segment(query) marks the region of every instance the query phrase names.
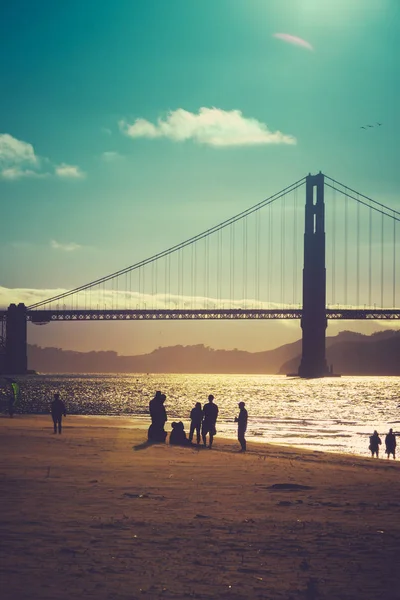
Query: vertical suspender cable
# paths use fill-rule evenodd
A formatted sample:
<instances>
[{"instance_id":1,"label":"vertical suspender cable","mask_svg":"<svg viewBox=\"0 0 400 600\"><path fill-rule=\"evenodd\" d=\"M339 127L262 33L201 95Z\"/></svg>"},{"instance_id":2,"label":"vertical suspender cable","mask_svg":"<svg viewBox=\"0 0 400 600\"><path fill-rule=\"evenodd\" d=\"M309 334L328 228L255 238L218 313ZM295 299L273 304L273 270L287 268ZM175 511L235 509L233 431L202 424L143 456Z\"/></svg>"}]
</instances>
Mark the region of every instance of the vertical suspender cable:
<instances>
[{"instance_id":1,"label":"vertical suspender cable","mask_svg":"<svg viewBox=\"0 0 400 600\"><path fill-rule=\"evenodd\" d=\"M235 231L236 223L231 224L232 230L232 292L231 299L232 297L233 306L234 308L235 302L235 247L236 245L235 240L236 236L235 235Z\"/></svg>"},{"instance_id":2,"label":"vertical suspender cable","mask_svg":"<svg viewBox=\"0 0 400 600\"><path fill-rule=\"evenodd\" d=\"M274 272L273 267L274 263L272 255L273 247L273 235L274 231L273 226L273 219L272 204L269 207L270 218L269 223L269 281L268 279L269 285L269 306L271 309L273 290L273 274Z\"/></svg>"},{"instance_id":3,"label":"vertical suspender cable","mask_svg":"<svg viewBox=\"0 0 400 600\"><path fill-rule=\"evenodd\" d=\"M155 265L154 261L151 265L151 308L154 309L154 263Z\"/></svg>"},{"instance_id":4,"label":"vertical suspender cable","mask_svg":"<svg viewBox=\"0 0 400 600\"><path fill-rule=\"evenodd\" d=\"M168 261L167 257L164 257L164 308L166 311L167 307L167 293L168 275L167 266L168 262L166 261Z\"/></svg>"},{"instance_id":5,"label":"vertical suspender cable","mask_svg":"<svg viewBox=\"0 0 400 600\"><path fill-rule=\"evenodd\" d=\"M293 194L293 254L292 258L293 264L293 307L296 303L297 297L297 262L296 258L297 240L297 218L296 220L297 214L297 188Z\"/></svg>"},{"instance_id":6,"label":"vertical suspender cable","mask_svg":"<svg viewBox=\"0 0 400 600\"><path fill-rule=\"evenodd\" d=\"M356 278L356 303L358 309L360 305L359 302L359 294L360 262L360 204L361 203L357 202L357 236L356 271L357 271ZM357 195L357 201L359 198L358 193Z\"/></svg>"},{"instance_id":7,"label":"vertical suspender cable","mask_svg":"<svg viewBox=\"0 0 400 600\"><path fill-rule=\"evenodd\" d=\"M384 216L382 212L381 219L381 308L383 308L384 304Z\"/></svg>"},{"instance_id":8,"label":"vertical suspender cable","mask_svg":"<svg viewBox=\"0 0 400 600\"><path fill-rule=\"evenodd\" d=\"M230 266L229 273L230 273L229 278L229 290L230 308L234 307L233 306L233 229L234 225L230 225L229 228L230 251L229 268Z\"/></svg>"},{"instance_id":9,"label":"vertical suspender cable","mask_svg":"<svg viewBox=\"0 0 400 600\"><path fill-rule=\"evenodd\" d=\"M197 243L198 242L194 243L194 299L196 303L196 307L197 309L197 304L196 300L197 296Z\"/></svg>"},{"instance_id":10,"label":"vertical suspender cable","mask_svg":"<svg viewBox=\"0 0 400 600\"><path fill-rule=\"evenodd\" d=\"M159 260L155 261L155 304L156 302L155 308L159 308L157 304L158 304L158 261Z\"/></svg>"},{"instance_id":11,"label":"vertical suspender cable","mask_svg":"<svg viewBox=\"0 0 400 600\"><path fill-rule=\"evenodd\" d=\"M257 301L257 308L260 308L260 250L260 242L261 220L261 212L259 209L256 213L256 218L257 242L256 255L257 257L256 261L256 265L257 275L256 273L257 289L256 299Z\"/></svg>"},{"instance_id":12,"label":"vertical suspender cable","mask_svg":"<svg viewBox=\"0 0 400 600\"><path fill-rule=\"evenodd\" d=\"M372 291L372 209L370 206L369 215L369 307L372 307L372 295L371 297Z\"/></svg>"},{"instance_id":13,"label":"vertical suspender cable","mask_svg":"<svg viewBox=\"0 0 400 600\"><path fill-rule=\"evenodd\" d=\"M345 217L344 232L345 239L344 250L344 303L347 307L348 299L347 289L348 283L348 201L347 188L345 188L345 209L344 213Z\"/></svg>"},{"instance_id":14,"label":"vertical suspender cable","mask_svg":"<svg viewBox=\"0 0 400 600\"><path fill-rule=\"evenodd\" d=\"M281 208L281 306L284 307L285 291L285 231L286 199L286 194L284 194L282 199Z\"/></svg>"},{"instance_id":15,"label":"vertical suspender cable","mask_svg":"<svg viewBox=\"0 0 400 600\"><path fill-rule=\"evenodd\" d=\"M193 305L194 287L194 250L195 244L191 244L191 277L190 292L191 300L190 304L192 310L193 309Z\"/></svg>"},{"instance_id":16,"label":"vertical suspender cable","mask_svg":"<svg viewBox=\"0 0 400 600\"><path fill-rule=\"evenodd\" d=\"M209 306L208 300L209 298L209 236L207 236L206 239L206 291L207 305L207 309Z\"/></svg>"},{"instance_id":17,"label":"vertical suspender cable","mask_svg":"<svg viewBox=\"0 0 400 600\"><path fill-rule=\"evenodd\" d=\"M337 200L336 191L336 187L333 190L332 215L332 304L335 305L336 299L335 289L336 269L336 198Z\"/></svg>"},{"instance_id":18,"label":"vertical suspender cable","mask_svg":"<svg viewBox=\"0 0 400 600\"><path fill-rule=\"evenodd\" d=\"M396 220L394 217L393 222L393 308L395 308L396 304ZM395 216L395 213L393 213L393 216Z\"/></svg>"},{"instance_id":19,"label":"vertical suspender cable","mask_svg":"<svg viewBox=\"0 0 400 600\"><path fill-rule=\"evenodd\" d=\"M242 284L243 294L243 308L246 308L247 288L247 218L244 218L243 221L243 280Z\"/></svg>"}]
</instances>

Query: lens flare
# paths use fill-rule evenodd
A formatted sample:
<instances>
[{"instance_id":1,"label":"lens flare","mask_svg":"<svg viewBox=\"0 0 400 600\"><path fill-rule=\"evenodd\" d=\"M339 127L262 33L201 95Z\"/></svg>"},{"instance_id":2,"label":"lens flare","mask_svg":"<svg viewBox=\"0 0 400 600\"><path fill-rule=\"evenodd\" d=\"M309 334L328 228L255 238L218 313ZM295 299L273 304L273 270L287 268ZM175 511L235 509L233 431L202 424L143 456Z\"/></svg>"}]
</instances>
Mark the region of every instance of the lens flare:
<instances>
[{"instance_id":1,"label":"lens flare","mask_svg":"<svg viewBox=\"0 0 400 600\"><path fill-rule=\"evenodd\" d=\"M302 47L309 50L313 50L313 46L310 43L303 39L289 34L283 33L276 33L272 36L283 41L290 44Z\"/></svg>"}]
</instances>

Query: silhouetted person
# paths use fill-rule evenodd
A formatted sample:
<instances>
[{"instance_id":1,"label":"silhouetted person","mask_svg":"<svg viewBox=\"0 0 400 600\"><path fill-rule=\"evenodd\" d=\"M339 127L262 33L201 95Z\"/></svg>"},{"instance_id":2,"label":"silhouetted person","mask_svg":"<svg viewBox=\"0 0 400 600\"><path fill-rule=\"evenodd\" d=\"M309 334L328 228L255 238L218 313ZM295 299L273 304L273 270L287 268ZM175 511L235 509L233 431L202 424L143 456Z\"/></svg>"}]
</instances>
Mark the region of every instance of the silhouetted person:
<instances>
[{"instance_id":1,"label":"silhouetted person","mask_svg":"<svg viewBox=\"0 0 400 600\"><path fill-rule=\"evenodd\" d=\"M207 434L209 434L209 448L212 448L213 439L216 434L216 423L218 416L218 406L214 402L214 396L209 394L208 399L208 404L205 404L203 408L203 417L204 417L202 425L202 437L204 445L206 446Z\"/></svg>"},{"instance_id":2,"label":"silhouetted person","mask_svg":"<svg viewBox=\"0 0 400 600\"><path fill-rule=\"evenodd\" d=\"M11 419L13 417L14 413L14 396L12 395L10 395L8 399L8 413Z\"/></svg>"},{"instance_id":3,"label":"silhouetted person","mask_svg":"<svg viewBox=\"0 0 400 600\"><path fill-rule=\"evenodd\" d=\"M377 458L379 457L379 445L381 445L381 440L377 431L375 429L374 434L370 436L370 443L369 448L371 452L371 456L373 457L375 453Z\"/></svg>"},{"instance_id":4,"label":"silhouetted person","mask_svg":"<svg viewBox=\"0 0 400 600\"><path fill-rule=\"evenodd\" d=\"M246 451L246 442L245 435L247 428L248 415L247 411L245 407L245 402L241 401L238 405L240 410L238 418L236 416L234 421L238 423L238 440L241 446L241 451Z\"/></svg>"},{"instance_id":5,"label":"silhouetted person","mask_svg":"<svg viewBox=\"0 0 400 600\"><path fill-rule=\"evenodd\" d=\"M164 405L166 398L166 396L159 391L157 391L155 397L149 402L149 409L152 422L148 431L148 440L152 442L164 443L167 435L164 429L165 423L167 419L166 411Z\"/></svg>"},{"instance_id":6,"label":"silhouetted person","mask_svg":"<svg viewBox=\"0 0 400 600\"><path fill-rule=\"evenodd\" d=\"M179 422L172 422L172 430L170 434L169 443L172 445L177 445L184 446L192 444L187 438L184 429L184 425L181 421Z\"/></svg>"},{"instance_id":7,"label":"silhouetted person","mask_svg":"<svg viewBox=\"0 0 400 600\"><path fill-rule=\"evenodd\" d=\"M201 426L203 417L203 413L200 402L197 402L195 406L191 411L190 416L191 422L189 436L189 441L192 442L194 433L196 431L197 440L197 444L200 444L201 438Z\"/></svg>"},{"instance_id":8,"label":"silhouetted person","mask_svg":"<svg viewBox=\"0 0 400 600\"><path fill-rule=\"evenodd\" d=\"M155 395L153 399L149 402L149 410L152 424L153 424L158 421L160 403L161 399L161 391L157 390Z\"/></svg>"},{"instance_id":9,"label":"silhouetted person","mask_svg":"<svg viewBox=\"0 0 400 600\"><path fill-rule=\"evenodd\" d=\"M396 436L393 433L393 431L391 427L389 431L385 438L385 442L387 458L389 459L391 454L393 455L393 459L395 459L396 440Z\"/></svg>"},{"instance_id":10,"label":"silhouetted person","mask_svg":"<svg viewBox=\"0 0 400 600\"><path fill-rule=\"evenodd\" d=\"M54 393L54 398L51 404L51 413L53 421L54 429L54 434L56 434L58 429L58 433L61 434L62 430L62 417L66 415L66 408L63 401L60 399L60 395L58 393Z\"/></svg>"},{"instance_id":11,"label":"silhouetted person","mask_svg":"<svg viewBox=\"0 0 400 600\"><path fill-rule=\"evenodd\" d=\"M8 378L6 378L7 381L10 385L10 392L8 398L8 413L11 419L14 415L15 411L15 405L17 401L19 392L19 387L17 383L17 382L12 379Z\"/></svg>"}]
</instances>

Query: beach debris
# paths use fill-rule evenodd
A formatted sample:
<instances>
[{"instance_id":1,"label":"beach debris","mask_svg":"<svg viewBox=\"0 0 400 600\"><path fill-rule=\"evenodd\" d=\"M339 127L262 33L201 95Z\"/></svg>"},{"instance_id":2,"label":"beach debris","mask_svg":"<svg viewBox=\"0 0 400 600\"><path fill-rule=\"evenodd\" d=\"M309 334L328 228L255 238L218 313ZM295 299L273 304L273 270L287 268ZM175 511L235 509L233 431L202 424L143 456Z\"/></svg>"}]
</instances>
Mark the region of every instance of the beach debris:
<instances>
[{"instance_id":1,"label":"beach debris","mask_svg":"<svg viewBox=\"0 0 400 600\"><path fill-rule=\"evenodd\" d=\"M200 514L196 514L194 518L203 519L209 519L210 517L206 515Z\"/></svg>"},{"instance_id":2,"label":"beach debris","mask_svg":"<svg viewBox=\"0 0 400 600\"><path fill-rule=\"evenodd\" d=\"M270 486L266 489L275 490L285 490L296 491L307 490L314 489L310 486L291 483L278 483Z\"/></svg>"},{"instance_id":3,"label":"beach debris","mask_svg":"<svg viewBox=\"0 0 400 600\"><path fill-rule=\"evenodd\" d=\"M98 480L96 479L92 479L94 480L90 480L89 483L94 484L94 483L98 483Z\"/></svg>"},{"instance_id":4,"label":"beach debris","mask_svg":"<svg viewBox=\"0 0 400 600\"><path fill-rule=\"evenodd\" d=\"M299 567L301 570L306 571L310 568L310 566L307 560L304 558L300 564Z\"/></svg>"},{"instance_id":5,"label":"beach debris","mask_svg":"<svg viewBox=\"0 0 400 600\"><path fill-rule=\"evenodd\" d=\"M317 580L314 578L310 578L307 583L307 586L305 592L305 596L306 600L317 600L317 599L319 595L317 587Z\"/></svg>"},{"instance_id":6,"label":"beach debris","mask_svg":"<svg viewBox=\"0 0 400 600\"><path fill-rule=\"evenodd\" d=\"M130 498L149 498L149 496L148 494L144 494L132 493L125 492L123 495Z\"/></svg>"}]
</instances>

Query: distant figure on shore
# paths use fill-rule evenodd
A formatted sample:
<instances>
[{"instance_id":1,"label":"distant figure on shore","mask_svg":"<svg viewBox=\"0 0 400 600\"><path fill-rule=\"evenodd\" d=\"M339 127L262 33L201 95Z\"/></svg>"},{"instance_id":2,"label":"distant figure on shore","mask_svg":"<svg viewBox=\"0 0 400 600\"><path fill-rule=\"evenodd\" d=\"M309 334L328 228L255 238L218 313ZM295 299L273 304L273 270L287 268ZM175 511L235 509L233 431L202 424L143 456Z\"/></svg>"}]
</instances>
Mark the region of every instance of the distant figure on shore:
<instances>
[{"instance_id":1,"label":"distant figure on shore","mask_svg":"<svg viewBox=\"0 0 400 600\"><path fill-rule=\"evenodd\" d=\"M200 402L196 402L195 407L191 411L190 416L191 422L189 436L189 441L192 442L195 430L196 432L197 440L197 444L200 444L201 438L201 427L203 416L203 411Z\"/></svg>"},{"instance_id":2,"label":"distant figure on shore","mask_svg":"<svg viewBox=\"0 0 400 600\"><path fill-rule=\"evenodd\" d=\"M219 411L218 407L214 402L214 396L210 394L208 397L208 403L204 405L203 410L202 437L204 446L206 446L207 438L207 434L209 434L209 448L212 449L213 439L216 434L216 423L218 416Z\"/></svg>"},{"instance_id":3,"label":"distant figure on shore","mask_svg":"<svg viewBox=\"0 0 400 600\"><path fill-rule=\"evenodd\" d=\"M235 417L235 420L238 424L238 440L241 446L241 451L244 452L246 451L246 443L245 434L247 429L248 413L245 407L245 402L241 401L238 405L240 411L238 417Z\"/></svg>"},{"instance_id":4,"label":"distant figure on shore","mask_svg":"<svg viewBox=\"0 0 400 600\"><path fill-rule=\"evenodd\" d=\"M18 401L19 395L19 386L16 381L10 378L6 378L6 380L10 385L10 392L8 398L8 413L11 419L14 415L15 411L15 407Z\"/></svg>"},{"instance_id":5,"label":"distant figure on shore","mask_svg":"<svg viewBox=\"0 0 400 600\"><path fill-rule=\"evenodd\" d=\"M152 421L148 431L148 438L149 442L164 443L167 435L164 428L167 418L166 410L164 404L166 397L161 391L157 391L154 397L149 404L149 410Z\"/></svg>"},{"instance_id":6,"label":"distant figure on shore","mask_svg":"<svg viewBox=\"0 0 400 600\"><path fill-rule=\"evenodd\" d=\"M391 427L389 431L385 438L385 442L387 458L389 459L391 454L393 455L393 459L395 459L396 441L396 437L394 433L393 435L393 431Z\"/></svg>"},{"instance_id":7,"label":"distant figure on shore","mask_svg":"<svg viewBox=\"0 0 400 600\"><path fill-rule=\"evenodd\" d=\"M51 404L51 412L54 428L54 434L56 434L58 429L58 433L61 434L62 430L62 416L66 417L66 408L63 401L60 398L59 393L55 393L54 398Z\"/></svg>"},{"instance_id":8,"label":"distant figure on shore","mask_svg":"<svg viewBox=\"0 0 400 600\"><path fill-rule=\"evenodd\" d=\"M187 439L186 434L184 430L184 425L181 421L179 422L172 422L172 430L170 434L169 442L171 445L175 445L184 446L191 445L191 442Z\"/></svg>"},{"instance_id":9,"label":"distant figure on shore","mask_svg":"<svg viewBox=\"0 0 400 600\"><path fill-rule=\"evenodd\" d=\"M373 457L375 453L377 458L379 457L379 447L381 444L381 440L377 431L375 429L374 434L370 436L370 442L369 449L371 452L371 456Z\"/></svg>"}]
</instances>

